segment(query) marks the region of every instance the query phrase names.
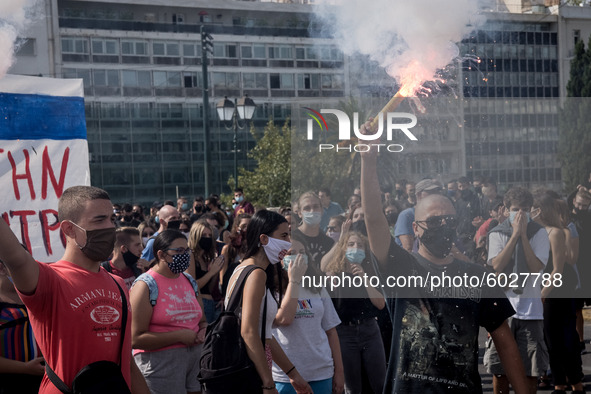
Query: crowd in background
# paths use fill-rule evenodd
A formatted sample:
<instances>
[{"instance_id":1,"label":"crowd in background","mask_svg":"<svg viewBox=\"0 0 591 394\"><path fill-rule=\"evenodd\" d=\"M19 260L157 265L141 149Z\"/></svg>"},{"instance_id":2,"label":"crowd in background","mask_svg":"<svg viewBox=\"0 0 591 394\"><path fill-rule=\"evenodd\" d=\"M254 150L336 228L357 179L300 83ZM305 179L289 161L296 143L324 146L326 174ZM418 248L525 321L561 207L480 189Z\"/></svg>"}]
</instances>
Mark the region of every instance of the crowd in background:
<instances>
[{"instance_id":1,"label":"crowd in background","mask_svg":"<svg viewBox=\"0 0 591 394\"><path fill-rule=\"evenodd\" d=\"M267 267L267 301L272 311L267 334L273 341L269 349L261 348L262 352L275 362L268 376L280 392L337 392L358 393L383 392L393 329L381 290L370 287L359 288L353 298L323 289L302 288L302 276L321 277L335 275L360 276L373 270L366 223L359 188L354 189L343 207L333 200L328 187L300 194L289 206L277 209L274 217L254 208L247 200L242 189L235 189L232 208L221 205L218 195L153 203L148 212L141 205L113 204L113 213L117 229L115 247L109 259L101 264L106 270L123 278L129 288L132 308L142 312L134 313L131 332L136 362L153 393L200 392L198 381L187 377L196 375L200 350L206 327L218 317L231 290L233 273L245 260L258 258L265 253L272 264L268 244L248 245L253 218L260 234L275 239L261 228L272 221L276 232L285 221L289 251L279 264ZM591 195L585 184L562 197L556 191L513 188L501 195L494 180L487 178L469 179L461 176L444 184L435 178L425 178L416 183L406 180L396 183L394 189L381 191L382 211L394 242L409 252L417 252L420 241L416 236L415 205L433 194L446 196L455 208L455 230L452 254L455 259L481 266L492 272L506 272L501 259L506 244L518 230L529 238L533 249L547 251L539 272L561 274L568 286L541 291L527 311L517 310L516 319L542 321L543 340L536 352L536 364L526 374L542 387L552 383L559 390L571 384L574 390L582 390L580 352L585 350L582 310L585 304L591 305L591 286L587 280L591 274ZM25 392L18 374L38 376L43 373L38 352L33 347L22 353L13 345L1 347L0 372L11 374L7 379L2 378L0 393ZM3 314L26 316L25 311L10 281L8 272L0 262L0 302ZM170 325L160 299L152 299L152 280L162 289L178 286L171 298L179 301L173 306L186 315L181 325ZM503 373L495 369L494 355L487 354L487 367L495 377L495 393L504 388ZM535 234L529 234L530 222L536 223L535 231L544 230L543 245L535 244ZM29 327L12 336L35 344ZM560 299L551 297L548 291L563 291ZM274 346L280 346L283 354L279 357ZM10 358L23 365L7 363ZM196 296L187 300L187 292Z\"/></svg>"}]
</instances>

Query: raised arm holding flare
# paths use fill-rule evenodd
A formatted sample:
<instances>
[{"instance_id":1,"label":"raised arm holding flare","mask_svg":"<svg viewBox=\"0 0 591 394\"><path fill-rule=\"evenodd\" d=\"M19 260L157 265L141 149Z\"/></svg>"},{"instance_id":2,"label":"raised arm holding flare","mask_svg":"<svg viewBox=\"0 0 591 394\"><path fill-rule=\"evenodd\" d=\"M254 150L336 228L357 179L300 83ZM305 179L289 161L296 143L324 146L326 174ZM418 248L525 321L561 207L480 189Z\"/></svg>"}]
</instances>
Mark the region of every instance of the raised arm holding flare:
<instances>
[{"instance_id":1,"label":"raised arm holding flare","mask_svg":"<svg viewBox=\"0 0 591 394\"><path fill-rule=\"evenodd\" d=\"M522 394L528 393L527 381L517 346L511 335L506 319L514 314L514 310L500 288L483 285L476 288L466 285L461 287L428 289L420 287L403 289L386 286L382 287L388 305L393 328L391 354L383 393L435 392L482 393L482 386L478 369L478 344L479 326L485 327L502 352L498 352L515 392ZM361 154L361 185L362 203L371 250L377 259L381 284L387 283L385 277L418 275L424 278L445 272L448 276L482 276L485 272L483 268L454 258L451 252L457 223L455 210L450 200L439 194L428 195L417 203L413 230L420 243L418 254L410 254L392 241L386 218L380 208L377 168L377 152L371 150ZM368 121L360 131L365 134L370 125Z\"/></svg>"}]
</instances>

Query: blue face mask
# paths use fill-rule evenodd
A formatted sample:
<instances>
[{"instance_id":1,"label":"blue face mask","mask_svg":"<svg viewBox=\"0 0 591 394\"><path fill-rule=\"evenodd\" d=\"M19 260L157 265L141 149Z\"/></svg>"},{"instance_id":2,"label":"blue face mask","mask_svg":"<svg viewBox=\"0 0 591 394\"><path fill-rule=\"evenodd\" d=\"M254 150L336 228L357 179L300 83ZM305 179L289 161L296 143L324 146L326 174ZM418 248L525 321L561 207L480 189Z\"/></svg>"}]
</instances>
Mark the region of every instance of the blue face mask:
<instances>
[{"instance_id":1,"label":"blue face mask","mask_svg":"<svg viewBox=\"0 0 591 394\"><path fill-rule=\"evenodd\" d=\"M345 255L347 259L348 260L352 263L357 264L359 264L363 262L366 256L365 255L365 250L351 247L349 249L348 247Z\"/></svg>"},{"instance_id":2,"label":"blue face mask","mask_svg":"<svg viewBox=\"0 0 591 394\"><path fill-rule=\"evenodd\" d=\"M155 219L155 223L158 224L159 224L160 220L159 221L159 216L156 216Z\"/></svg>"},{"instance_id":3,"label":"blue face mask","mask_svg":"<svg viewBox=\"0 0 591 394\"><path fill-rule=\"evenodd\" d=\"M232 208L235 209L238 205L239 204L236 203L232 204Z\"/></svg>"},{"instance_id":4,"label":"blue face mask","mask_svg":"<svg viewBox=\"0 0 591 394\"><path fill-rule=\"evenodd\" d=\"M244 196L237 196L239 197L235 197L236 202L239 203L243 201L244 200Z\"/></svg>"},{"instance_id":5,"label":"blue face mask","mask_svg":"<svg viewBox=\"0 0 591 394\"><path fill-rule=\"evenodd\" d=\"M186 211L190 208L189 207L188 203L183 203L181 207L181 210Z\"/></svg>"},{"instance_id":6,"label":"blue face mask","mask_svg":"<svg viewBox=\"0 0 591 394\"><path fill-rule=\"evenodd\" d=\"M516 215L518 211L510 211L510 213L509 220L512 224L515 219ZM531 220L529 213L530 212L525 212L527 218L527 222L530 222Z\"/></svg>"},{"instance_id":7,"label":"blue face mask","mask_svg":"<svg viewBox=\"0 0 591 394\"><path fill-rule=\"evenodd\" d=\"M283 266L283 269L288 270L291 263L295 261L298 255L285 255L282 262ZM306 254L302 254L303 261L307 266L308 264L308 257Z\"/></svg>"}]
</instances>

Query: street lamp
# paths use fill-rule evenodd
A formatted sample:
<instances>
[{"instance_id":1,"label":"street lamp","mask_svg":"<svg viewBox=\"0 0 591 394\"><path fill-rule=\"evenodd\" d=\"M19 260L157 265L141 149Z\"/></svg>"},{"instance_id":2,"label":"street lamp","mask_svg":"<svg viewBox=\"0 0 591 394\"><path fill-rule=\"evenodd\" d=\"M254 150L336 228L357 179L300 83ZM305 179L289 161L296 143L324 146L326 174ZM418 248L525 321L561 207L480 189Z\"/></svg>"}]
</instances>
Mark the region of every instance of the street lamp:
<instances>
[{"instance_id":1,"label":"street lamp","mask_svg":"<svg viewBox=\"0 0 591 394\"><path fill-rule=\"evenodd\" d=\"M239 99L234 99L234 103L226 97L217 103L216 107L219 119L223 122L226 129L234 131L234 137L233 141L234 147L234 170L235 188L238 187L237 162L237 135L238 129L242 129L246 127L248 121L250 121L253 117L256 106L253 100L247 96ZM244 121L241 126L240 120Z\"/></svg>"}]
</instances>

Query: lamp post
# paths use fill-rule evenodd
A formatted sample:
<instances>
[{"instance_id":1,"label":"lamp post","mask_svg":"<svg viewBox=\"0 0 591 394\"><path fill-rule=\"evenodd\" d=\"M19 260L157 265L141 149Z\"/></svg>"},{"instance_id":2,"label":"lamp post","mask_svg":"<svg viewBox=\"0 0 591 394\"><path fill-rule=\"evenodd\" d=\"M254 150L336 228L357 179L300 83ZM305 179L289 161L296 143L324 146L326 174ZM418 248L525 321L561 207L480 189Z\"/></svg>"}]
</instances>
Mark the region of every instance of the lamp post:
<instances>
[{"instance_id":1,"label":"lamp post","mask_svg":"<svg viewBox=\"0 0 591 394\"><path fill-rule=\"evenodd\" d=\"M238 187L237 160L237 135L238 129L242 129L246 127L248 121L250 121L253 117L256 106L253 100L247 96L239 99L234 99L234 103L226 97L217 103L216 107L219 119L222 121L226 129L233 130L234 134L233 142L234 148L234 170L235 188ZM242 125L240 124L240 120L242 120Z\"/></svg>"}]
</instances>

